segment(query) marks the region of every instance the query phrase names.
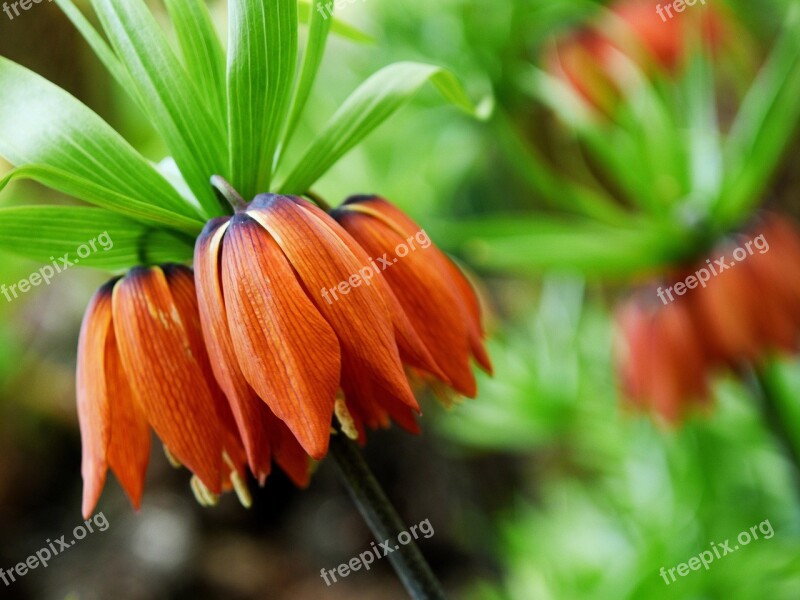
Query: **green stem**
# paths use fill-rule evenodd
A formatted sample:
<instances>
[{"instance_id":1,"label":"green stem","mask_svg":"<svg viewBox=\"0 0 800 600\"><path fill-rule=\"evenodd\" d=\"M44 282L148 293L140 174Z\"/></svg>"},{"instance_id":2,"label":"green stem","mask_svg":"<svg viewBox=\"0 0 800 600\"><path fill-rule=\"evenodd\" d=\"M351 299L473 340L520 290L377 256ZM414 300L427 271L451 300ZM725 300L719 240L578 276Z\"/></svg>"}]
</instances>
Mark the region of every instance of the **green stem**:
<instances>
[{"instance_id":1,"label":"green stem","mask_svg":"<svg viewBox=\"0 0 800 600\"><path fill-rule=\"evenodd\" d=\"M406 545L397 544L398 535L408 530L387 498L356 445L341 432L331 436L330 453L336 463L340 476L356 506L378 542L390 542L389 547L393 549L387 557L410 596L415 600L444 600L445 596L439 583L413 539Z\"/></svg>"},{"instance_id":2,"label":"green stem","mask_svg":"<svg viewBox=\"0 0 800 600\"><path fill-rule=\"evenodd\" d=\"M235 188L225 179L219 175L214 175L210 178L210 182L218 198L222 202L226 202L236 213L243 212L247 209L247 203Z\"/></svg>"}]
</instances>

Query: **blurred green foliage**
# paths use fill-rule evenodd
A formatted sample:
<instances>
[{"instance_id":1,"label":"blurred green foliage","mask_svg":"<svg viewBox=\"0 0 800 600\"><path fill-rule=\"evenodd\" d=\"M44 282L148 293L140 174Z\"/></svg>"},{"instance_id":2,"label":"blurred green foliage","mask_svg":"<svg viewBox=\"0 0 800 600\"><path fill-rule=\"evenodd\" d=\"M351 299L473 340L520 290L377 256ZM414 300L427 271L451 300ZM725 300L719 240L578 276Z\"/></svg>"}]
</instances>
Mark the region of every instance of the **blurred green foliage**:
<instances>
[{"instance_id":1,"label":"blurred green foliage","mask_svg":"<svg viewBox=\"0 0 800 600\"><path fill-rule=\"evenodd\" d=\"M598 300L587 300L583 286L578 281L559 278L546 280L536 309L530 317L499 336L491 347L498 368L495 379L482 378L480 399L463 405L440 422L442 432L477 452L511 452L526 457L532 477L519 493L515 504L500 515L495 547L507 570L502 585L483 587L471 597L488 600L559 599L719 598L746 599L765 597L790 600L800 588L800 516L797 471L788 462L762 419L758 399L747 389L729 380L719 381L712 414L698 416L680 429L664 429L648 417L621 410L612 372L612 332L607 310ZM710 563L710 569L693 572L666 585L659 572L677 565L765 520L774 528L774 538L761 539ZM800 391L800 367L790 362L780 366L784 401L793 402Z\"/></svg>"}]
</instances>

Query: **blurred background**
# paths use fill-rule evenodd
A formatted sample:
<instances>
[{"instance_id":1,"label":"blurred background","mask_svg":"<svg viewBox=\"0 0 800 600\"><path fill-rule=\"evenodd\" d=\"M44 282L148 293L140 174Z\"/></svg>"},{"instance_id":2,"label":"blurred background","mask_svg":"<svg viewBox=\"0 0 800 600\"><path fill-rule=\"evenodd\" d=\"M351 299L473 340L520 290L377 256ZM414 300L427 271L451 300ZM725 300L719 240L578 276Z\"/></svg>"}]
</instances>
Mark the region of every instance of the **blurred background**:
<instances>
[{"instance_id":1,"label":"blurred background","mask_svg":"<svg viewBox=\"0 0 800 600\"><path fill-rule=\"evenodd\" d=\"M779 348L752 335L745 354L707 365L707 390L686 384L691 353L663 331L632 332L618 315L633 306L654 318L662 308L650 286L683 279L684 269L720 255L713 250L740 231L756 232L763 207L790 224L800 213L799 139L800 51L792 0L706 0L662 19L653 0L604 3L581 0L357 0L343 5L336 15L373 39L360 44L333 36L299 139L310 140L351 90L382 65L405 58L447 65L459 75L473 98L494 96L495 114L485 122L475 122L438 102L434 92L423 94L338 164L315 190L334 204L352 194L379 193L404 208L474 276L485 304L495 377L480 376L480 396L447 410L425 397L422 435L415 438L394 430L372 434L366 456L408 525L428 519L436 533L420 545L451 597L474 600L695 598L699 599L800 598L800 370L793 342ZM142 511L135 515L112 477L98 506L111 524L1 591L9 599L400 599L406 596L385 560L328 588L319 575L369 548L371 537L327 461L320 464L308 490L298 490L276 471L246 511L228 494L215 509L199 508L189 491L189 475L153 452ZM82 313L105 273L73 269L11 303L0 297L0 567L7 569L80 524L80 443L74 397L75 352ZM62 86L99 113L151 160L161 160L165 151L145 118L120 91L55 5L41 2L13 19L0 12L0 53ZM670 569L766 520L775 532L667 584L659 570ZM720 315L750 298L750 312L771 314L770 286L741 286L715 298ZM31 183L14 181L2 194L4 204L72 201ZM705 347L744 318L741 311L715 327L687 329L682 344ZM14 283L41 265L2 255L0 283ZM783 278L800 282L800 255L786 254ZM220 31L225 31L225 3L213 3ZM655 399L648 383L671 389Z\"/></svg>"}]
</instances>

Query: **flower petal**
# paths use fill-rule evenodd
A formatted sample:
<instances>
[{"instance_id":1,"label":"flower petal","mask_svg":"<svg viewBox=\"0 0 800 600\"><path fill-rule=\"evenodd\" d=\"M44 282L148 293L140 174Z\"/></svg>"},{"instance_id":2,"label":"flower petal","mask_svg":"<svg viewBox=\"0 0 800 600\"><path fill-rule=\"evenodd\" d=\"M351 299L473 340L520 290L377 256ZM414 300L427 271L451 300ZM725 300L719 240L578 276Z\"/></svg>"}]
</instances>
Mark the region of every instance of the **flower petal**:
<instances>
[{"instance_id":1,"label":"flower petal","mask_svg":"<svg viewBox=\"0 0 800 600\"><path fill-rule=\"evenodd\" d=\"M395 340L393 323L380 290L362 278L358 285L352 284L347 293L339 297L330 289L327 301L319 291L338 286L341 281L355 282L362 266L332 227L341 228L330 218L326 224L314 215L303 210L287 197L271 195L260 195L251 203L248 215L257 220L272 234L296 271L312 301L338 337L342 354L342 386L344 390L347 377L369 378L380 385L384 395L391 395L414 409L418 406L405 376Z\"/></svg>"},{"instance_id":2,"label":"flower petal","mask_svg":"<svg viewBox=\"0 0 800 600\"><path fill-rule=\"evenodd\" d=\"M111 296L114 280L100 288L92 298L83 319L78 346L76 386L77 407L82 441L82 477L84 482L82 511L86 519L92 514L104 486L108 469L107 454L111 430L105 366L109 335L112 330L112 305Z\"/></svg>"},{"instance_id":3,"label":"flower petal","mask_svg":"<svg viewBox=\"0 0 800 600\"><path fill-rule=\"evenodd\" d=\"M345 212L356 212L373 218L383 223L396 233L404 242L413 237L418 249L406 255L403 261L415 255L423 254L431 267L437 271L436 281L441 281L442 287L450 289L455 301L453 308L468 327L468 335L471 352L480 366L489 373L493 372L491 362L483 344L484 331L481 322L481 313L480 304L472 286L458 267L434 244L417 223L396 207L384 199L376 197L354 197L347 200L338 211ZM387 269L387 273L395 269L399 261ZM427 240L428 248L420 247ZM418 322L412 318L415 327L419 327ZM437 361L441 358L435 353L434 357ZM397 287L393 285L393 289L397 292Z\"/></svg>"},{"instance_id":4,"label":"flower petal","mask_svg":"<svg viewBox=\"0 0 800 600\"><path fill-rule=\"evenodd\" d=\"M245 453L235 420L228 401L213 375L213 371L204 340L200 320L196 286L192 270L182 265L165 265L163 269L179 314L184 315L184 322L192 353L196 357L210 389L218 422L223 430L223 446L229 457L239 471L246 460Z\"/></svg>"},{"instance_id":5,"label":"flower petal","mask_svg":"<svg viewBox=\"0 0 800 600\"><path fill-rule=\"evenodd\" d=\"M147 418L158 435L178 460L196 474L213 494L221 493L223 437L215 409L215 402L199 358L188 333L186 321L199 316L180 314L163 271L158 267L134 269L115 286L113 294L114 325L123 368Z\"/></svg>"},{"instance_id":6,"label":"flower petal","mask_svg":"<svg viewBox=\"0 0 800 600\"><path fill-rule=\"evenodd\" d=\"M396 342L402 362L426 371L448 384L451 383L448 376L440 368L415 329L392 288L384 278L379 267L359 243L329 215L314 205L299 198L289 197L296 204L316 217L322 224L332 230L358 260L360 265L359 271L369 275L369 280L382 294L393 323Z\"/></svg>"},{"instance_id":7,"label":"flower petal","mask_svg":"<svg viewBox=\"0 0 800 600\"><path fill-rule=\"evenodd\" d=\"M239 366L228 326L220 269L222 241L229 224L229 218L220 218L210 222L197 240L194 262L198 297L202 328L214 375L227 397L247 452L248 460L252 473L262 484L271 469L271 443L268 437L268 419L278 421L264 402L257 395L247 382Z\"/></svg>"},{"instance_id":8,"label":"flower petal","mask_svg":"<svg viewBox=\"0 0 800 600\"><path fill-rule=\"evenodd\" d=\"M306 295L279 245L261 225L243 214L232 217L224 239L222 262L224 298L233 345L243 374L250 385L295 435L308 454L318 459L327 454L335 393L339 386L340 360L339 344L333 332Z\"/></svg>"},{"instance_id":9,"label":"flower petal","mask_svg":"<svg viewBox=\"0 0 800 600\"><path fill-rule=\"evenodd\" d=\"M137 511L140 507L144 489L146 470L150 455L151 437L150 428L143 412L136 400L124 373L118 351L113 327L109 332L106 356L105 372L108 389L113 391L113 396L109 403L110 407L110 441L108 449L108 463Z\"/></svg>"},{"instance_id":10,"label":"flower petal","mask_svg":"<svg viewBox=\"0 0 800 600\"><path fill-rule=\"evenodd\" d=\"M362 213L344 210L337 215L337 220L371 256L382 257L390 263L382 272L422 340L457 391L468 396L475 396L476 384L470 363L470 350L468 324L458 307L460 303L448 281L442 279L436 260L432 260L430 253L433 246L422 247L416 244L413 234L407 238L400 235L381 220ZM402 257L396 252L400 248L404 248L409 252ZM409 243L415 243L414 249L409 251Z\"/></svg>"}]
</instances>

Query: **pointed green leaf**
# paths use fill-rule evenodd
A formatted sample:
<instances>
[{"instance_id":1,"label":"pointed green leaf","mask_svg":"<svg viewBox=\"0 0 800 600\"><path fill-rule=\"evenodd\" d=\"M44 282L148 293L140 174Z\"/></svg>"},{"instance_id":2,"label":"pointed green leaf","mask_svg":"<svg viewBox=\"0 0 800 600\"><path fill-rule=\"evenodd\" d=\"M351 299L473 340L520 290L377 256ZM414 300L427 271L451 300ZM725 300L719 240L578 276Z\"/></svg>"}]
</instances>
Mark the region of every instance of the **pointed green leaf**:
<instances>
[{"instance_id":1,"label":"pointed green leaf","mask_svg":"<svg viewBox=\"0 0 800 600\"><path fill-rule=\"evenodd\" d=\"M192 259L193 247L191 238L150 227L103 209L87 207L37 206L23 206L0 209L0 249L45 263L54 263L63 267L65 263L59 260L61 256L76 266L85 266L115 271L122 270L141 264L152 264L168 262L188 262Z\"/></svg>"},{"instance_id":2,"label":"pointed green leaf","mask_svg":"<svg viewBox=\"0 0 800 600\"><path fill-rule=\"evenodd\" d=\"M188 185L208 216L219 215L222 209L208 183L213 174L227 174L227 152L224 128L224 115L212 113L203 102L197 102L198 97L203 97L170 47L164 34L142 0L91 0L110 42L135 83L138 94L155 128L168 146Z\"/></svg>"},{"instance_id":3,"label":"pointed green leaf","mask_svg":"<svg viewBox=\"0 0 800 600\"><path fill-rule=\"evenodd\" d=\"M196 208L191 205L140 155L106 123L98 116L65 91L32 72L4 58L0 58L0 149L0 155L16 167L27 169L19 174L34 178L53 188L89 202L104 202L108 208L146 219L161 221L174 212L177 221L200 220Z\"/></svg>"},{"instance_id":4,"label":"pointed green leaf","mask_svg":"<svg viewBox=\"0 0 800 600\"><path fill-rule=\"evenodd\" d=\"M109 72L123 89L133 94L134 86L127 71L107 43L74 4L71 0L54 0L80 33ZM138 97L134 97L134 101L139 102Z\"/></svg>"},{"instance_id":5,"label":"pointed green leaf","mask_svg":"<svg viewBox=\"0 0 800 600\"><path fill-rule=\"evenodd\" d=\"M215 29L207 6L204 0L165 0L181 48L184 64L190 77L205 99L210 111L216 115L227 115L227 103L225 87L225 53Z\"/></svg>"},{"instance_id":6,"label":"pointed green leaf","mask_svg":"<svg viewBox=\"0 0 800 600\"><path fill-rule=\"evenodd\" d=\"M287 121L286 129L279 150L280 155L276 163L276 168L281 156L289 145L296 127L305 107L321 63L323 58L327 39L333 19L328 16L324 10L315 10L311 16L305 51L299 77L296 83Z\"/></svg>"},{"instance_id":7,"label":"pointed green leaf","mask_svg":"<svg viewBox=\"0 0 800 600\"><path fill-rule=\"evenodd\" d=\"M267 3L260 0L231 0L229 4L229 46L227 75L229 111L228 115L231 182L246 199L261 191L269 190L275 153L287 113L297 60L297 0L273 0Z\"/></svg>"},{"instance_id":8,"label":"pointed green leaf","mask_svg":"<svg viewBox=\"0 0 800 600\"><path fill-rule=\"evenodd\" d=\"M121 194L112 189L65 171L45 165L32 164L17 168L0 179L0 192L4 189L9 182L16 179L30 179L74 197L133 218L142 222L158 226L165 226L197 235L203 226L203 221L196 217L190 218L145 202L136 197Z\"/></svg>"},{"instance_id":9,"label":"pointed green leaf","mask_svg":"<svg viewBox=\"0 0 800 600\"><path fill-rule=\"evenodd\" d=\"M800 7L793 6L787 18L784 31L775 44L769 59L745 98L734 122L725 149L726 177L723 193L716 208L720 220L726 224L735 223L757 203L765 186L777 167L781 156L796 131L800 115Z\"/></svg>"},{"instance_id":10,"label":"pointed green leaf","mask_svg":"<svg viewBox=\"0 0 800 600\"><path fill-rule=\"evenodd\" d=\"M285 193L303 194L339 159L405 104L427 82L431 82L444 98L467 113L475 116L486 117L490 109L489 101L476 108L452 73L438 66L411 62L402 62L387 66L374 74L349 97L331 119L326 127L307 150L294 169L279 188Z\"/></svg>"}]
</instances>

